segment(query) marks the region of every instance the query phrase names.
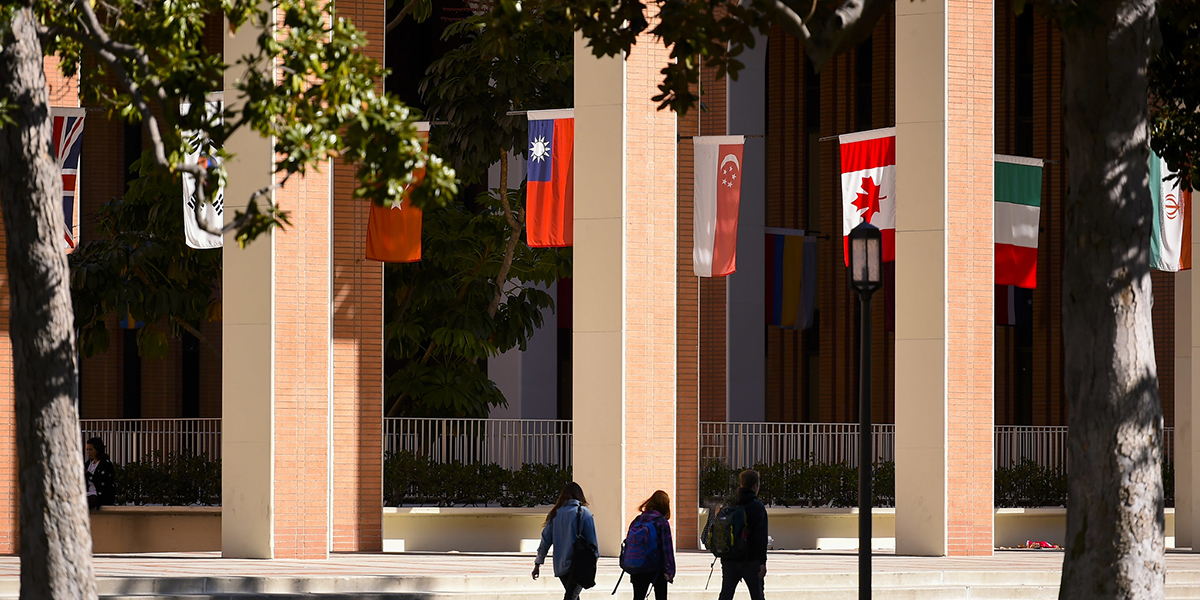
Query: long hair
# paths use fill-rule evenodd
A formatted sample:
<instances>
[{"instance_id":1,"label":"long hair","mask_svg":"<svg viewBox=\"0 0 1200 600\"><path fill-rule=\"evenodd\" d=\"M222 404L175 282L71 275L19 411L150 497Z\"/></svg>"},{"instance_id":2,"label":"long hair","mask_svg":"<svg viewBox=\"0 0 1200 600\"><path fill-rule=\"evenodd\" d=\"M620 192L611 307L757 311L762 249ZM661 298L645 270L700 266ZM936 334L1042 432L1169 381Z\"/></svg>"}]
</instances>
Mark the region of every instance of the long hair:
<instances>
[{"instance_id":1,"label":"long hair","mask_svg":"<svg viewBox=\"0 0 1200 600\"><path fill-rule=\"evenodd\" d=\"M588 504L581 487L578 483L572 481L565 486L560 493L558 499L546 518L543 525L550 523L556 516L559 508L566 504L570 499L578 500L581 506L587 506Z\"/></svg>"},{"instance_id":2,"label":"long hair","mask_svg":"<svg viewBox=\"0 0 1200 600\"><path fill-rule=\"evenodd\" d=\"M664 518L669 519L671 515L670 504L670 498L667 492L662 490L658 490L639 506L639 510L644 512L648 510L653 510L659 512Z\"/></svg>"},{"instance_id":3,"label":"long hair","mask_svg":"<svg viewBox=\"0 0 1200 600\"><path fill-rule=\"evenodd\" d=\"M92 437L86 441L86 445L91 445L96 451L98 460L108 460L109 457L107 453L104 441L99 437Z\"/></svg>"}]
</instances>

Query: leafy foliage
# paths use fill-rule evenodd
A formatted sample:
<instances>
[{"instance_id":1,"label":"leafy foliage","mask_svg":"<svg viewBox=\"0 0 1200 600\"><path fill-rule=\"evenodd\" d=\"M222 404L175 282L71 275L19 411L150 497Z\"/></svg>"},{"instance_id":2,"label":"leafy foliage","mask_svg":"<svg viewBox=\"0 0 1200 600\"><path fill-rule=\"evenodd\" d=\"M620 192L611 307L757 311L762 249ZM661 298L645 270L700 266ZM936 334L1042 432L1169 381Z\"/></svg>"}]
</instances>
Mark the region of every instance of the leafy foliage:
<instances>
[{"instance_id":1,"label":"leafy foliage","mask_svg":"<svg viewBox=\"0 0 1200 600\"><path fill-rule=\"evenodd\" d=\"M438 506L470 505L531 506L553 504L559 492L571 479L571 471L554 465L524 464L520 470L509 471L495 464L436 463L423 456L406 451L387 455L384 464L384 505L390 506L434 504Z\"/></svg>"},{"instance_id":2,"label":"leafy foliage","mask_svg":"<svg viewBox=\"0 0 1200 600\"><path fill-rule=\"evenodd\" d=\"M996 469L995 482L995 505L999 507L1029 507L1066 506L1067 480L1065 471L1042 466L1027 458L1015 466Z\"/></svg>"},{"instance_id":3,"label":"leafy foliage","mask_svg":"<svg viewBox=\"0 0 1200 600\"><path fill-rule=\"evenodd\" d=\"M81 353L86 357L105 352L110 344L105 318L111 312L147 324L137 332L141 356L163 358L168 350L167 333L160 328L163 323L177 338L181 327L195 332L201 322L221 319L221 303L215 294L221 275L221 252L217 250L193 250L184 241L180 177L158 169L149 157L145 156L135 164L141 176L133 181L125 197L106 202L98 213L100 238L82 243L70 256L72 300Z\"/></svg>"},{"instance_id":4,"label":"leafy foliage","mask_svg":"<svg viewBox=\"0 0 1200 600\"><path fill-rule=\"evenodd\" d=\"M1150 68L1148 82L1152 99L1151 119L1152 131L1152 147L1174 169L1179 170L1184 189L1195 187L1200 180L1200 0L1171 0L1158 3L1159 17L1162 45Z\"/></svg>"},{"instance_id":5,"label":"leafy foliage","mask_svg":"<svg viewBox=\"0 0 1200 600\"><path fill-rule=\"evenodd\" d=\"M387 266L385 330L389 363L385 390L389 416L439 416L486 417L490 408L507 402L486 371L486 360L515 348L524 349L528 339L543 322L543 310L554 306L546 286L571 274L571 249L530 248L523 240L525 186L513 191L503 177L500 186L472 199L428 210L424 215L421 262ZM506 58L500 56L501 37L484 26L483 16L472 16L448 27L446 38L462 38L463 44L434 63L421 86L433 120L447 125L432 128L431 145L455 149L455 167L465 181L486 182L487 169L510 153L524 153L527 133L525 116L507 114L514 109L558 108L572 105L572 40L569 28L547 36L525 34L506 42L514 53Z\"/></svg>"},{"instance_id":6,"label":"leafy foliage","mask_svg":"<svg viewBox=\"0 0 1200 600\"><path fill-rule=\"evenodd\" d=\"M101 106L128 121L146 125L156 166L172 173L188 170L183 158L199 143L213 143L221 160L209 162L201 190L213 190L226 179L225 166L230 155L224 144L236 131L248 129L273 138L277 157L275 168L281 182L337 156L357 166L355 196L385 205L397 200L418 169L425 168L425 178L409 192L420 207L443 205L458 190L453 170L422 148L413 124L419 116L388 94L377 94L374 83L385 75L382 67L359 50L367 44L364 34L336 13L333 4L280 0L265 6L245 0L194 0L186 2L154 2L146 0L108 0L94 13L91 3L39 1L33 4L44 27L45 53L59 55L64 75L78 74L83 102ZM224 13L234 31L248 24L262 25L278 13L288 34L276 35L274 26L264 28L253 51L229 66L221 56L205 52L201 44L208 15ZM242 245L274 227L288 225L287 212L270 202L269 187L256 193L245 210L236 213L231 228ZM180 115L179 102L202 106L207 94L224 89L227 70L243 71L232 87L246 102L226 102L222 120L208 117L203 110ZM244 199L229 199L236 207ZM188 140L185 131L198 132Z\"/></svg>"},{"instance_id":7,"label":"leafy foliage","mask_svg":"<svg viewBox=\"0 0 1200 600\"><path fill-rule=\"evenodd\" d=\"M422 262L388 265L386 275L385 335L388 355L396 367L387 376L385 392L390 401L390 416L440 416L487 417L489 407L507 403L487 374L485 360L514 348L524 349L528 339L543 322L543 309L554 306L551 297L541 287L571 273L570 249L533 249L517 243L509 277L517 282L504 286L504 297L494 318L487 314L503 258L501 252L511 231L497 210L498 200L494 194L480 195L478 213L456 203L424 213ZM522 189L509 194L509 201L519 206L523 201Z\"/></svg>"},{"instance_id":8,"label":"leafy foliage","mask_svg":"<svg viewBox=\"0 0 1200 600\"><path fill-rule=\"evenodd\" d=\"M509 114L520 110L566 108L573 106L573 38L569 28L516 32L513 38L505 38L497 31L486 27L486 15L474 15L448 26L444 34L445 39L461 38L465 42L433 63L419 89L428 104L430 119L447 124L432 129L433 140L443 148L454 148L454 167L467 182L474 182L486 178L487 169L498 161L504 152L527 154L527 120L525 114Z\"/></svg>"},{"instance_id":9,"label":"leafy foliage","mask_svg":"<svg viewBox=\"0 0 1200 600\"><path fill-rule=\"evenodd\" d=\"M199 455L186 451L164 455L160 450L140 460L122 465L114 465L116 478L116 504L186 506L200 505L219 506L221 502L221 460L211 460L205 453Z\"/></svg>"},{"instance_id":10,"label":"leafy foliage","mask_svg":"<svg viewBox=\"0 0 1200 600\"><path fill-rule=\"evenodd\" d=\"M834 464L819 463L801 459L787 462L770 465L760 464L753 467L761 476L759 497L766 505L813 507L858 507L858 469L846 463ZM728 503L736 499L739 469L728 468L723 461L711 459L702 466L700 481L701 496L707 505ZM895 506L895 464L887 461L874 464L872 490L873 507Z\"/></svg>"}]
</instances>

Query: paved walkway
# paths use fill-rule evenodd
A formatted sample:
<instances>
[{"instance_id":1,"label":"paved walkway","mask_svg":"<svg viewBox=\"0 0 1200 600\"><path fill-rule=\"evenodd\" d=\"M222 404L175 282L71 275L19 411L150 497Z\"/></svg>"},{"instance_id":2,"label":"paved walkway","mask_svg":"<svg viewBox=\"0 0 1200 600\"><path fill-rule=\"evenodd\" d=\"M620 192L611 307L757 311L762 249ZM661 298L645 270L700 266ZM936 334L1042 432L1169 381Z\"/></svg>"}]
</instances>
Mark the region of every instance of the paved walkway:
<instances>
[{"instance_id":1,"label":"paved walkway","mask_svg":"<svg viewBox=\"0 0 1200 600\"><path fill-rule=\"evenodd\" d=\"M505 576L528 574L533 562L532 554L403 553L399 554L337 553L324 560L260 560L223 558L217 553L167 553L128 555L97 555L94 561L98 577L199 577L216 575L238 577L314 577L369 576L411 577L457 575L462 576L482 575ZM998 551L991 557L961 557L939 558L899 556L889 553L875 553L872 571L879 573L905 573L935 571L1030 571L1053 572L1061 570L1063 552L1050 550ZM857 573L857 553L843 551L781 551L769 553L768 573ZM678 571L687 574L708 574L712 556L702 551L683 551L678 554ZM1167 555L1167 570L1200 571L1200 555L1170 550ZM18 557L0 557L0 578L16 577L19 573ZM601 558L601 570L617 570L616 558Z\"/></svg>"}]
</instances>

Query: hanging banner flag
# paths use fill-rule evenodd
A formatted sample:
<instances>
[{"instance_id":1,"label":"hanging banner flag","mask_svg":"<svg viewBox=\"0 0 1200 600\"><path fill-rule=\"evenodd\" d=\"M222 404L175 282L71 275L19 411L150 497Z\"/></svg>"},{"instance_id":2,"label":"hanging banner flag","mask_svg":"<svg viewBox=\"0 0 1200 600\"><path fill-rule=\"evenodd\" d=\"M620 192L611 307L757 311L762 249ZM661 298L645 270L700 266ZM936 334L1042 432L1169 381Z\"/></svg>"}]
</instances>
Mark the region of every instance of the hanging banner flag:
<instances>
[{"instance_id":1,"label":"hanging banner flag","mask_svg":"<svg viewBox=\"0 0 1200 600\"><path fill-rule=\"evenodd\" d=\"M841 178L843 201L843 223L844 261L848 267L848 235L853 228L865 220L881 230L883 245L883 261L888 262L895 260L895 127L840 135Z\"/></svg>"},{"instance_id":2,"label":"hanging banner flag","mask_svg":"<svg viewBox=\"0 0 1200 600\"><path fill-rule=\"evenodd\" d=\"M816 236L806 236L804 230L773 228L765 228L766 302L765 312L767 324L786 329L807 329L813 325L815 312L817 252Z\"/></svg>"},{"instance_id":3,"label":"hanging banner flag","mask_svg":"<svg viewBox=\"0 0 1200 600\"><path fill-rule=\"evenodd\" d=\"M527 164L526 229L528 247L565 247L573 245L574 140L573 109L528 111L529 154Z\"/></svg>"},{"instance_id":4,"label":"hanging banner flag","mask_svg":"<svg viewBox=\"0 0 1200 600\"><path fill-rule=\"evenodd\" d=\"M1151 268L1173 272L1191 269L1192 220L1190 216L1192 195L1190 190L1181 190L1179 180L1176 176L1167 181L1168 176L1176 175L1169 168L1166 162L1152 151L1150 159L1150 188L1154 207L1151 240Z\"/></svg>"},{"instance_id":5,"label":"hanging banner flag","mask_svg":"<svg viewBox=\"0 0 1200 600\"><path fill-rule=\"evenodd\" d=\"M406 188L403 197L388 207L379 206L372 203L370 209L366 245L366 258L383 262L411 263L421 260L421 242L423 215L422 211L412 205ZM417 122L416 127L423 144L427 143L429 127L429 122ZM417 184L424 178L424 168L415 171L412 186Z\"/></svg>"},{"instance_id":6,"label":"hanging banner flag","mask_svg":"<svg viewBox=\"0 0 1200 600\"><path fill-rule=\"evenodd\" d=\"M1027 326L1032 323L1032 304L1033 290L1010 285L995 285L995 324L1003 326Z\"/></svg>"},{"instance_id":7,"label":"hanging banner flag","mask_svg":"<svg viewBox=\"0 0 1200 600\"><path fill-rule=\"evenodd\" d=\"M74 248L78 241L76 227L77 202L77 184L85 115L85 108L64 108L52 107L51 111L53 131L53 141L56 160L61 174L63 195L62 202L64 218L64 248Z\"/></svg>"},{"instance_id":8,"label":"hanging banner flag","mask_svg":"<svg viewBox=\"0 0 1200 600\"><path fill-rule=\"evenodd\" d=\"M736 271L737 228L743 165L742 163L744 136L694 136L694 273L701 277L726 276Z\"/></svg>"},{"instance_id":9,"label":"hanging banner flag","mask_svg":"<svg viewBox=\"0 0 1200 600\"><path fill-rule=\"evenodd\" d=\"M1011 285L1029 289L1037 288L1037 261L1043 160L1039 159L1002 155L994 155L994 233L995 255L994 268L996 285Z\"/></svg>"},{"instance_id":10,"label":"hanging banner flag","mask_svg":"<svg viewBox=\"0 0 1200 600\"><path fill-rule=\"evenodd\" d=\"M223 247L223 236L212 231L220 231L223 226L223 187L214 190L205 190L206 198L197 212L197 191L196 178L184 172L183 177L183 203L185 242L192 249L214 249ZM206 168L210 166L219 166L219 159L210 140L196 132L186 132L184 136L196 149L185 157L185 164L199 164ZM223 101L205 102L206 116L219 126L223 119ZM191 104L184 103L180 105L181 114L186 115L190 112Z\"/></svg>"}]
</instances>

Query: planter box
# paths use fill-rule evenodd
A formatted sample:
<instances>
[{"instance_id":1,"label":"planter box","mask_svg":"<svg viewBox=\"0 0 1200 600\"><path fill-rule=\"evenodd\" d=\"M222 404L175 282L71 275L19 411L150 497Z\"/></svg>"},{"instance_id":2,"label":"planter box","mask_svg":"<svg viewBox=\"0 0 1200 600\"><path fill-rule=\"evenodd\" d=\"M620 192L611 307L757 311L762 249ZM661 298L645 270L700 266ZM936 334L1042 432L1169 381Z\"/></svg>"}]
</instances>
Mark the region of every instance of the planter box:
<instances>
[{"instance_id":1,"label":"planter box","mask_svg":"<svg viewBox=\"0 0 1200 600\"><path fill-rule=\"evenodd\" d=\"M1066 508L1055 507L1053 508L1001 508L995 510L994 531L994 545L998 547L1014 547L1024 545L1027 540L1045 541L1064 546L1066 526ZM1164 532L1166 548L1175 548L1175 512L1173 508L1166 508Z\"/></svg>"},{"instance_id":2,"label":"planter box","mask_svg":"<svg viewBox=\"0 0 1200 600\"><path fill-rule=\"evenodd\" d=\"M90 512L93 543L93 551L98 554L117 553L174 552L221 551L221 507L108 506Z\"/></svg>"},{"instance_id":3,"label":"planter box","mask_svg":"<svg viewBox=\"0 0 1200 600\"><path fill-rule=\"evenodd\" d=\"M527 508L478 507L385 507L383 517L383 552L425 551L436 552L452 551L469 552L536 552L540 539L543 522L551 506Z\"/></svg>"}]
</instances>

